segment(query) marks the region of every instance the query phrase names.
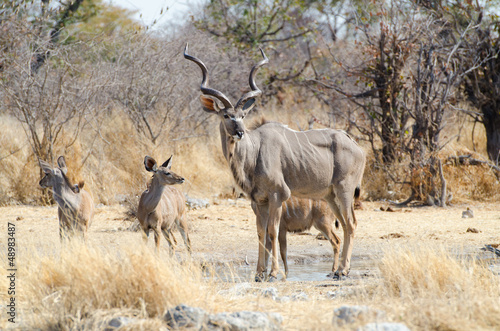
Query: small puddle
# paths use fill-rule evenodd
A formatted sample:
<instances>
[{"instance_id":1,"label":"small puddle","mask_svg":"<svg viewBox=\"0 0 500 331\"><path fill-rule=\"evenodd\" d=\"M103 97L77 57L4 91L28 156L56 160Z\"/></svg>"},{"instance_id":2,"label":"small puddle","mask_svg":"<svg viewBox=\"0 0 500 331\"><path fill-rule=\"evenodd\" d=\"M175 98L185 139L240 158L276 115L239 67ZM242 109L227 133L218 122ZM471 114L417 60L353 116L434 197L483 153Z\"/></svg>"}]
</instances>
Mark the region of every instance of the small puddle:
<instances>
[{"instance_id":1,"label":"small puddle","mask_svg":"<svg viewBox=\"0 0 500 331\"><path fill-rule=\"evenodd\" d=\"M312 263L289 263L289 271L287 281L323 281L331 279L326 277L331 272L332 262L328 261L319 261ZM255 277L256 267L253 263L250 265L232 265L216 266L210 271L205 271L205 276L207 279L214 278L224 282L253 282ZM351 261L351 269L350 278L358 279L370 275L374 275L379 272L374 261L366 257L364 258L356 258ZM282 280L284 276L280 273L277 280ZM284 272L283 264L280 264L280 271Z\"/></svg>"},{"instance_id":2,"label":"small puddle","mask_svg":"<svg viewBox=\"0 0 500 331\"><path fill-rule=\"evenodd\" d=\"M311 263L289 263L289 271L287 281L325 281L331 279L326 277L331 271L332 265L332 261L319 261ZM205 278L210 279L215 279L225 282L253 282L255 276L256 268L255 264L245 265L228 265L216 266L212 268L207 268L211 271L205 271ZM353 257L351 264L351 270L349 275L349 279L360 279L370 277L380 277L380 272L377 266L378 261L366 256ZM494 274L500 275L500 259L491 256L491 253L479 252L476 254L461 254L456 257L460 259L467 258L473 258L485 263ZM284 278L283 274L279 274L278 281ZM280 271L284 272L283 266L280 262Z\"/></svg>"}]
</instances>

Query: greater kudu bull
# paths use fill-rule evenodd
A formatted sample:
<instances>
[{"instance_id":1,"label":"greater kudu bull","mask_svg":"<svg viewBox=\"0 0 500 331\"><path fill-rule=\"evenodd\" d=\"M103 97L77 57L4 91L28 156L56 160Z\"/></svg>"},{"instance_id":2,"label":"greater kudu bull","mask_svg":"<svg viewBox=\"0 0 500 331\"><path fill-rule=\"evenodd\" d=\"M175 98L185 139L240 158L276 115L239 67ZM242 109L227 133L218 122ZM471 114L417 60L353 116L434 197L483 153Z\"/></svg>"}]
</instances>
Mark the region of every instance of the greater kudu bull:
<instances>
[{"instance_id":1,"label":"greater kudu bull","mask_svg":"<svg viewBox=\"0 0 500 331\"><path fill-rule=\"evenodd\" d=\"M223 93L208 87L208 70L201 60L188 54L187 44L183 56L196 63L201 69L203 77L201 85L201 100L203 108L206 112L216 114L221 118L220 130L223 154L228 162L235 180L256 205L257 225L259 248L256 281L264 280L266 271L265 261L266 237L268 233L272 243L272 265L268 280L275 281L279 271L278 254L278 240L279 223L282 211L282 203L292 196L326 200L341 223L344 231L344 242L342 254L342 260L335 273L338 277L348 274L355 230L357 225L353 203L355 191L361 184L365 163L365 154L356 142L344 131L331 129L312 130L297 132L282 124L270 122L250 131L245 128L243 119L255 105L255 101L262 93L255 83L256 70L269 61L261 49L263 59L250 70L249 81L251 91L242 96L234 106ZM222 108L213 98L218 100L223 104Z\"/></svg>"}]
</instances>

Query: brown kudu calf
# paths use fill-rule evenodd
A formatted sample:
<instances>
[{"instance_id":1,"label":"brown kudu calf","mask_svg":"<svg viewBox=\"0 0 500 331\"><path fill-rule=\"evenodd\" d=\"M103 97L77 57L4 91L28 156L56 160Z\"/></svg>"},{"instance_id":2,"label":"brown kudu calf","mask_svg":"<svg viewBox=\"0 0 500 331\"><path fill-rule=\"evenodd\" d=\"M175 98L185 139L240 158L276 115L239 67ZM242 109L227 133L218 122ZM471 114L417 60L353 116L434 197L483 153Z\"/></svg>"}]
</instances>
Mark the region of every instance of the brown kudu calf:
<instances>
[{"instance_id":1,"label":"brown kudu calf","mask_svg":"<svg viewBox=\"0 0 500 331\"><path fill-rule=\"evenodd\" d=\"M246 93L233 105L223 93L208 86L208 70L201 60L188 54L187 44L183 56L198 65L202 72L201 101L203 110L220 118L220 130L223 153L229 165L236 182L255 204L255 212L258 220L257 227L259 242L259 256L257 265L256 282L267 279L265 261L266 239L269 234L272 245L272 263L269 280L274 282L279 271L278 254L278 235L283 203L292 196L314 199L325 199L342 225L344 236L342 258L335 273L339 278L349 273L355 231L357 226L354 210L354 193L360 188L365 165L365 153L355 141L345 131L327 128L319 130L295 131L280 123L267 123L249 131L245 126L243 120L252 109L262 93L254 81L257 69L269 62L262 50L263 59L251 69L249 77L250 91Z\"/></svg>"},{"instance_id":2,"label":"brown kudu calf","mask_svg":"<svg viewBox=\"0 0 500 331\"><path fill-rule=\"evenodd\" d=\"M175 239L171 233L174 223L175 223L184 240L189 253L191 253L191 246L188 231L188 226L186 216L186 203L184 195L176 188L171 185L182 184L185 179L171 171L172 156L158 168L156 161L152 158L146 155L144 162L146 170L154 174L148 189L143 192L140 198L137 215L142 229L144 232L144 242L147 243L150 230L153 230L155 238L156 251L159 252L160 240L160 232L162 232L170 247L172 254L175 247Z\"/></svg>"},{"instance_id":3,"label":"brown kudu calf","mask_svg":"<svg viewBox=\"0 0 500 331\"><path fill-rule=\"evenodd\" d=\"M71 184L66 175L67 171L66 163L64 157L60 156L57 161L58 167L53 167L47 162L40 160L40 166L46 175L40 180L39 185L44 188L52 188L53 196L58 206L59 231L61 240L75 233L80 233L86 241L88 229L90 227L94 213L94 203L92 197L87 191L83 190L83 181L75 185Z\"/></svg>"},{"instance_id":4,"label":"brown kudu calf","mask_svg":"<svg viewBox=\"0 0 500 331\"><path fill-rule=\"evenodd\" d=\"M332 269L332 273L328 274L327 277L333 277L338 265L335 264L338 262L339 256L340 238L334 232L334 228L338 228L338 224L333 213L325 201L306 199L292 197L282 204L282 213L280 221L278 239L281 257L285 268L285 276L288 276L287 251L287 232L302 232L308 230L313 226L325 236L332 246L334 257ZM268 262L268 255L272 248L269 236L266 241L266 266ZM256 211L256 203L252 202L252 207L258 219L259 215ZM257 224L261 221L257 219Z\"/></svg>"}]
</instances>

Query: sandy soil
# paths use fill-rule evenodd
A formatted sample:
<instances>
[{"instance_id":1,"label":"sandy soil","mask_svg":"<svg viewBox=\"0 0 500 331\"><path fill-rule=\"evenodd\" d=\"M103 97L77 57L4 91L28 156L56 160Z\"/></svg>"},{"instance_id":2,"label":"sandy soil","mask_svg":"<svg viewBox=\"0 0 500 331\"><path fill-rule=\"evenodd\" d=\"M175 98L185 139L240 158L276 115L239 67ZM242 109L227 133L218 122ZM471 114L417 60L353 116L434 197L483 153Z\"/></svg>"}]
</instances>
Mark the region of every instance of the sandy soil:
<instances>
[{"instance_id":1,"label":"sandy soil","mask_svg":"<svg viewBox=\"0 0 500 331\"><path fill-rule=\"evenodd\" d=\"M480 250L487 244L500 244L500 203L479 203L441 208L434 207L394 208L394 212L380 211L381 207L385 209L388 205L378 202L365 202L362 210L357 210L358 227L355 240L351 276L358 277L375 271L376 262L383 254L384 250L400 245L417 245L441 244L458 254L465 254L482 258L493 258L494 254ZM189 211L190 233L194 258L217 264L228 263L245 264L245 259L255 271L257 256L257 238L253 213L247 200L226 200L214 199L208 208ZM0 208L0 241L3 247L7 236L7 222L14 222L16 226L16 236L18 247L35 245L43 250L53 251L60 248L56 207L11 206ZM127 230L131 223L124 221L125 208L121 206L97 206L96 213L89 235L90 245L119 248L121 244L132 245L141 245L142 241L140 233ZM318 232L314 228L304 234L288 234L288 258L291 268L295 265L313 265L319 262L324 262L321 267L326 275L331 269L325 262L331 263L331 247L327 241L316 239ZM181 257L187 253L179 233L175 232L178 243L177 254ZM474 211L474 218L462 218L462 212L468 207ZM167 254L168 246L162 237L161 246L162 254ZM153 248L153 239L149 238L149 245ZM342 230L338 229L338 234L342 239ZM308 279L306 274L304 280Z\"/></svg>"}]
</instances>

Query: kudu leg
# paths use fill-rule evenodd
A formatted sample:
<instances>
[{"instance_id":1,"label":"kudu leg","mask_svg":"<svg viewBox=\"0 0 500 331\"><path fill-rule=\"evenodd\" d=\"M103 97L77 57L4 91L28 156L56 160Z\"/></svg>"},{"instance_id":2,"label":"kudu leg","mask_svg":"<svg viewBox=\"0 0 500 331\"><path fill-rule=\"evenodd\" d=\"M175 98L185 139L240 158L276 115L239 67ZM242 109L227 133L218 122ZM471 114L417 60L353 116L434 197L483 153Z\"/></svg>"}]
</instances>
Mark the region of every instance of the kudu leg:
<instances>
[{"instance_id":1,"label":"kudu leg","mask_svg":"<svg viewBox=\"0 0 500 331\"><path fill-rule=\"evenodd\" d=\"M156 253L159 254L160 246L160 233L158 233L162 230L159 231L158 229L154 228L153 229L154 233L154 237L155 243Z\"/></svg>"},{"instance_id":2,"label":"kudu leg","mask_svg":"<svg viewBox=\"0 0 500 331\"><path fill-rule=\"evenodd\" d=\"M143 229L142 236L144 245L147 245L149 234L149 229Z\"/></svg>"},{"instance_id":3,"label":"kudu leg","mask_svg":"<svg viewBox=\"0 0 500 331\"><path fill-rule=\"evenodd\" d=\"M63 212L59 207L58 209L58 213L59 227L59 232L61 244L64 240L66 240L68 236L67 225L67 220Z\"/></svg>"},{"instance_id":4,"label":"kudu leg","mask_svg":"<svg viewBox=\"0 0 500 331\"><path fill-rule=\"evenodd\" d=\"M259 241L258 254L257 269L255 279L256 282L260 282L265 281L266 277L267 270L266 251L267 232L268 210L268 205L255 205L254 211L256 215L256 224L258 237ZM268 242L271 242L270 238Z\"/></svg>"},{"instance_id":5,"label":"kudu leg","mask_svg":"<svg viewBox=\"0 0 500 331\"><path fill-rule=\"evenodd\" d=\"M315 224L316 229L320 231L329 241L332 246L334 259L333 260L332 272L326 276L328 277L334 277L335 273L339 266L339 257L340 243L340 239L333 230L334 222L334 220L330 220L323 216L320 220L318 220Z\"/></svg>"},{"instance_id":6,"label":"kudu leg","mask_svg":"<svg viewBox=\"0 0 500 331\"><path fill-rule=\"evenodd\" d=\"M266 231L266 242L265 259L265 272L267 272L267 269L269 265L269 258L271 253L272 247L272 243L269 235Z\"/></svg>"},{"instance_id":7,"label":"kudu leg","mask_svg":"<svg viewBox=\"0 0 500 331\"><path fill-rule=\"evenodd\" d=\"M354 238L354 234L356 227L356 220L354 216L353 205L353 197L346 194L337 195L337 198L328 199L329 204L342 225L344 236L343 250L339 267L335 272L335 276L338 277L347 276L350 269L350 260L352 252ZM350 192L348 189L344 191Z\"/></svg>"},{"instance_id":8,"label":"kudu leg","mask_svg":"<svg viewBox=\"0 0 500 331\"><path fill-rule=\"evenodd\" d=\"M348 232L347 222L346 221L347 219L342 212L340 207L338 205L338 201L334 198L334 194L327 199L327 200L330 207L335 215L339 221L342 227L344 235L344 247L342 253L342 259L344 258L344 254L346 251L345 247L346 241L346 235ZM332 274L328 275L334 278L340 278L342 275L340 268L339 270L338 254L333 253L335 258L334 263L332 270L333 276Z\"/></svg>"},{"instance_id":9,"label":"kudu leg","mask_svg":"<svg viewBox=\"0 0 500 331\"><path fill-rule=\"evenodd\" d=\"M280 248L281 259L282 259L285 271L285 276L286 278L288 274L287 253L287 232L285 228L280 228L278 238L278 240Z\"/></svg>"},{"instance_id":10,"label":"kudu leg","mask_svg":"<svg viewBox=\"0 0 500 331\"><path fill-rule=\"evenodd\" d=\"M350 263L353 246L355 232L357 225L356 219L354 213L354 206L351 200L351 205L343 210L343 214L346 215L346 228L344 228L344 242L342 254L342 257L339 268L337 271L337 275L342 276L347 276L350 270Z\"/></svg>"},{"instance_id":11,"label":"kudu leg","mask_svg":"<svg viewBox=\"0 0 500 331\"><path fill-rule=\"evenodd\" d=\"M188 232L188 225L185 217L183 217L177 222L177 226L179 231L180 232L186 246L189 254L191 254L191 244Z\"/></svg>"},{"instance_id":12,"label":"kudu leg","mask_svg":"<svg viewBox=\"0 0 500 331\"><path fill-rule=\"evenodd\" d=\"M176 246L176 243L174 243L175 239L170 231L165 229L161 229L161 231L165 239L169 245L170 250L169 248L170 255L174 255L175 250ZM172 239L173 238L173 241Z\"/></svg>"},{"instance_id":13,"label":"kudu leg","mask_svg":"<svg viewBox=\"0 0 500 331\"><path fill-rule=\"evenodd\" d=\"M279 266L278 253L279 249L278 244L278 238L280 221L282 210L282 202L280 201L278 202L269 204L269 219L267 231L271 240L272 244L272 261L271 272L269 275L269 281L276 281L279 270Z\"/></svg>"}]
</instances>

